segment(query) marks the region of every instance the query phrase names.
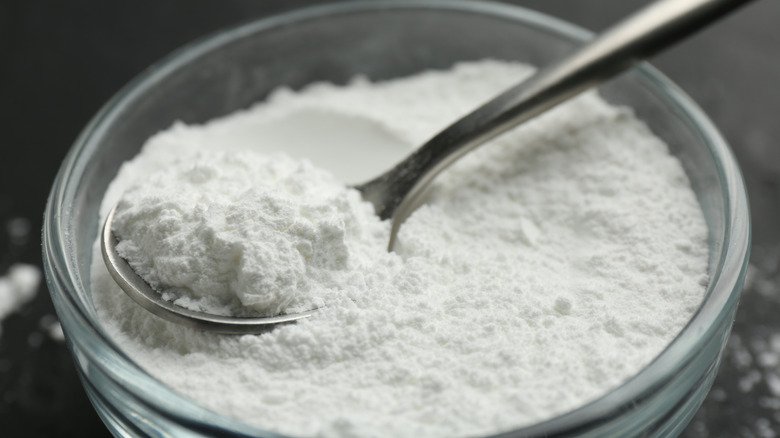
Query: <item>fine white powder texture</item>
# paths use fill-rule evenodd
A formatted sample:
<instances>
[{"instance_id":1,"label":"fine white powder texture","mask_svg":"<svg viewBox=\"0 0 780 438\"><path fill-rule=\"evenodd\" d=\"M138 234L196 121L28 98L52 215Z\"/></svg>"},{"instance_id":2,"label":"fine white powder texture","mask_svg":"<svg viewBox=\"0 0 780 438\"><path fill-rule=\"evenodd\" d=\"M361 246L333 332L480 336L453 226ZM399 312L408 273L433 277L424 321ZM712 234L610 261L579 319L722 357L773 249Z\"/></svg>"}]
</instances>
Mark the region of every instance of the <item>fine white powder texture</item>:
<instances>
[{"instance_id":1,"label":"fine white powder texture","mask_svg":"<svg viewBox=\"0 0 780 438\"><path fill-rule=\"evenodd\" d=\"M386 236L385 227L356 191L347 191L343 184L328 173L284 156L265 157L250 153L204 152L153 175L130 188L119 201L113 225L119 240L117 252L166 299L187 308L223 315L269 315L308 310L333 303L355 266L349 259L369 260Z\"/></svg>"},{"instance_id":2,"label":"fine white powder texture","mask_svg":"<svg viewBox=\"0 0 780 438\"><path fill-rule=\"evenodd\" d=\"M332 126L372 125L377 136L394 137L402 157L442 127L533 71L527 66L485 60L381 83L356 80L344 87L318 83L298 92L280 90L258 106L200 126L177 125L151 138L137 157L125 164L104 197L102 216L129 190L125 200L140 211L122 227L146 220L154 233L181 230L186 234L170 241L205 253L175 253L176 248L158 249L191 276L178 283L190 303L232 309L265 301L281 307L288 291L297 305L323 305L310 319L257 336L223 336L199 332L162 321L130 301L107 275L96 244L92 276L94 302L106 330L138 364L179 392L213 410L261 428L299 436L362 436L433 437L486 435L533 423L576 408L624 382L659 354L687 322L705 294L708 230L681 164L630 110L611 106L594 93L586 94L512 131L463 158L437 179L426 201L402 226L396 253L385 252L388 225L373 218L350 190L318 182L330 179L306 163L271 153L285 150L283 142L264 143L277 126L287 124L311 133L310 146L315 152L327 135L310 125L314 114L342 120ZM275 245L291 272L276 261L267 266L211 277L196 266L230 267L220 251L256 252L255 262L273 257L273 249L263 245ZM187 194L167 208L137 183L166 168L171 173L152 176ZM251 185L222 195L223 183L197 189L204 174L213 182L222 178ZM194 284L210 285L218 277L233 285L209 299ZM361 167L361 162L344 156L343 167ZM262 182L248 175L264 168ZM372 150L370 144L359 144L354 151ZM235 170L248 162L246 176ZM272 287L250 287L253 280Z\"/></svg>"}]
</instances>

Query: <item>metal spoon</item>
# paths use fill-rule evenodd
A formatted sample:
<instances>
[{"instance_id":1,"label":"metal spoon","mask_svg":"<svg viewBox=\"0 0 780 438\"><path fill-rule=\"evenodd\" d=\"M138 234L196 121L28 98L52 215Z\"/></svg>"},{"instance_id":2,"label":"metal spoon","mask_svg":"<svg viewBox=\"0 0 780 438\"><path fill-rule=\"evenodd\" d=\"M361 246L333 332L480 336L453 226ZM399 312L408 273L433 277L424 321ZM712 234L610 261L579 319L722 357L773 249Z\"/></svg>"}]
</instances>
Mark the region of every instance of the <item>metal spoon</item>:
<instances>
[{"instance_id":1,"label":"metal spoon","mask_svg":"<svg viewBox=\"0 0 780 438\"><path fill-rule=\"evenodd\" d=\"M416 207L424 190L439 173L465 154L493 138L625 70L637 62L680 40L750 0L660 0L618 23L569 56L537 72L534 76L506 91L443 130L395 167L375 179L356 187L366 201L371 202L381 219L393 219L388 249L392 251L399 227ZM227 317L189 310L162 299L116 252L116 239L111 230L115 206L106 218L101 239L104 262L115 281L131 298L156 315L170 321L204 330L228 334L261 333L272 329L276 324L287 323L311 316L312 311L261 318Z\"/></svg>"}]
</instances>

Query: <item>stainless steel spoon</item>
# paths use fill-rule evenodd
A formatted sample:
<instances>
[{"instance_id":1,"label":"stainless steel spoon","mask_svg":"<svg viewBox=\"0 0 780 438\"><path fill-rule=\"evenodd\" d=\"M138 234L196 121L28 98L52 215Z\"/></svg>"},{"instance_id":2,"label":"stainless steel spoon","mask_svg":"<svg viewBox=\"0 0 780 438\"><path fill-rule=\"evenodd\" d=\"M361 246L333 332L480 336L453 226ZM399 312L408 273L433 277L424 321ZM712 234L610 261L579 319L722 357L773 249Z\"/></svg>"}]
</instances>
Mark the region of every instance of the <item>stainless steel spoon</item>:
<instances>
[{"instance_id":1,"label":"stainless steel spoon","mask_svg":"<svg viewBox=\"0 0 780 438\"><path fill-rule=\"evenodd\" d=\"M412 154L385 174L357 187L366 201L371 202L381 219L393 219L388 249L392 251L399 227L416 207L425 188L443 170L468 152L506 131L625 70L640 60L680 40L750 0L660 0L618 23L569 56L539 71L533 76L501 94L440 132ZM113 208L106 218L101 239L104 262L115 281L131 298L156 315L173 322L205 330L228 334L262 333L271 329L277 324L287 323L311 316L313 311L260 318L227 317L189 310L163 300L116 252L116 239L111 230L114 213Z\"/></svg>"}]
</instances>

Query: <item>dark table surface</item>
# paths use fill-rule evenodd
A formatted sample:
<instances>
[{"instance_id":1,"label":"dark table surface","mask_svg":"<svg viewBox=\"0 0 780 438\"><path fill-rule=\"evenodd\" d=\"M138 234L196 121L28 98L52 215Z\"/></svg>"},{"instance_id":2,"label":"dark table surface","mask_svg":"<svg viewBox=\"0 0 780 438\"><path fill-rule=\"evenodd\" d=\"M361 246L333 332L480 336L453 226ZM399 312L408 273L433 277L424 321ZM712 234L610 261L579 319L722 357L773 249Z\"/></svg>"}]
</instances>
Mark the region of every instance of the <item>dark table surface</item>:
<instances>
[{"instance_id":1,"label":"dark table surface","mask_svg":"<svg viewBox=\"0 0 780 438\"><path fill-rule=\"evenodd\" d=\"M312 1L190 0L125 1L85 0L0 0L0 255L0 276L15 261L41 266L39 233L45 201L59 164L83 126L108 98L148 65L191 39L239 22L321 2ZM780 133L780 0L759 0L651 61L704 108L730 143L742 167L751 202L753 227L753 248L750 273L724 361L709 397L682 436L687 437L749 437L772 438L780 435L780 291L780 148L776 143ZM0 339L0 437L109 436L86 398L64 343L46 334L54 312L44 284L33 301L3 321ZM537 9L597 31L648 2L644 0L516 0L507 2ZM13 227L16 238L8 238Z\"/></svg>"}]
</instances>

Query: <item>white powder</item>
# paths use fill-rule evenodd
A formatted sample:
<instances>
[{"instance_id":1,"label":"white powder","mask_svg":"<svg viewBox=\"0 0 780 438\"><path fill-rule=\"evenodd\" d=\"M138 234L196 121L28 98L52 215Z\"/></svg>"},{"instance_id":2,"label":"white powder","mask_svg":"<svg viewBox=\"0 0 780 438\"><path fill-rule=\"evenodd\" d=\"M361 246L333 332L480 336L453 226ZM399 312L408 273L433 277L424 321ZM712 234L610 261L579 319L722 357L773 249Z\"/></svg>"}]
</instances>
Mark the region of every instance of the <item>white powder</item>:
<instances>
[{"instance_id":1,"label":"white powder","mask_svg":"<svg viewBox=\"0 0 780 438\"><path fill-rule=\"evenodd\" d=\"M159 280L179 268L187 275L173 280L172 297L196 306L234 310L262 303L261 309L324 304L310 319L258 336L225 336L203 333L162 321L131 302L107 275L96 246L92 273L94 302L109 334L145 369L183 394L216 411L266 429L302 436L468 436L495 433L549 418L584 404L631 377L663 350L685 324L702 300L706 283L707 251L705 222L681 165L629 110L608 105L594 93L577 98L468 155L439 178L426 203L402 226L396 253L384 251L389 227L366 213L367 206L310 165L273 153L286 150L285 134L293 132L293 155L310 155L314 164L354 179L369 177L403 156L448 123L531 72L527 66L485 61L378 84L358 80L345 87L317 84L297 93L281 90L263 104L201 126L178 125L150 139L138 156L124 166L107 192L101 210L103 216L137 181L152 180L124 197L128 214L118 228L148 227L151 235L141 250L160 256L162 266L156 274L131 244L124 251ZM383 148L383 167L367 160L372 142L345 143L351 125L362 139L374 137ZM321 146L332 144L351 152L334 159ZM151 187L176 190L179 198L166 198ZM247 264L230 264L232 250L247 258ZM275 249L281 258L262 267L254 264L273 258ZM216 298L203 295L212 287Z\"/></svg>"},{"instance_id":2,"label":"white powder","mask_svg":"<svg viewBox=\"0 0 780 438\"><path fill-rule=\"evenodd\" d=\"M163 296L182 306L215 314L236 315L252 314L275 315L283 311L310 310L333 302L355 266L350 260L371 260L386 235L386 228L356 191L346 191L343 184L327 173L284 156L264 157L248 153L205 152L159 172L131 187L124 195L115 215L114 230L121 240L116 249L155 289L164 291Z\"/></svg>"},{"instance_id":3,"label":"white powder","mask_svg":"<svg viewBox=\"0 0 780 438\"><path fill-rule=\"evenodd\" d=\"M0 277L0 323L7 316L16 311L23 305L32 300L37 293L41 278L41 270L36 266L20 263L11 266L5 276Z\"/></svg>"}]
</instances>

